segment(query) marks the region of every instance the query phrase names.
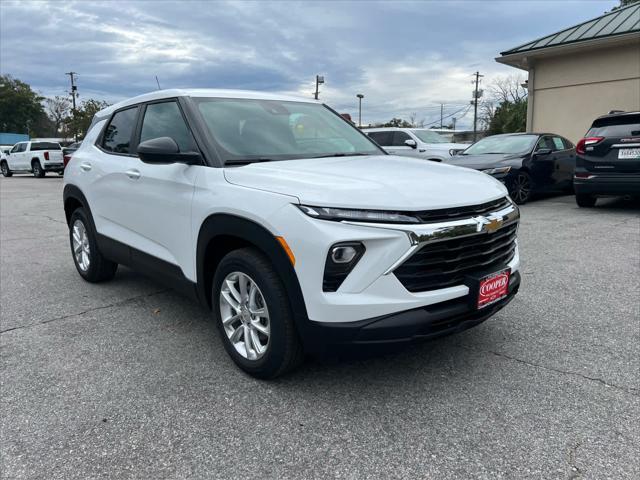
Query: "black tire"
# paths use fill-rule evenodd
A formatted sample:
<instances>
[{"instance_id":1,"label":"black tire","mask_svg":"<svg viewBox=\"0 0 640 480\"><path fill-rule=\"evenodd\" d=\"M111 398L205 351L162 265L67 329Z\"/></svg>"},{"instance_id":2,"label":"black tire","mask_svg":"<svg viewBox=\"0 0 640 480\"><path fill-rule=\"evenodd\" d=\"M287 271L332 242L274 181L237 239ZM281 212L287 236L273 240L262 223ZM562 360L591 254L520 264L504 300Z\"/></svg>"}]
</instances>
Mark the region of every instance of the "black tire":
<instances>
[{"instance_id":1,"label":"black tire","mask_svg":"<svg viewBox=\"0 0 640 480\"><path fill-rule=\"evenodd\" d=\"M591 208L595 206L597 199L595 196L588 194L578 194L577 192L576 197L576 202L579 207L584 208Z\"/></svg>"},{"instance_id":2,"label":"black tire","mask_svg":"<svg viewBox=\"0 0 640 480\"><path fill-rule=\"evenodd\" d=\"M1 172L4 177L11 177L13 174L9 168L7 162L3 160L0 164L0 168Z\"/></svg>"},{"instance_id":3,"label":"black tire","mask_svg":"<svg viewBox=\"0 0 640 480\"><path fill-rule=\"evenodd\" d=\"M78 208L72 214L70 218L69 235L70 246L73 260L77 270L81 277L87 281L92 283L96 283L110 280L114 277L117 270L118 264L104 258L99 249L96 240L96 235L93 229L92 222L90 221L86 212L83 208ZM77 222L81 222L86 232L89 250L89 264L87 269L83 269L79 264L74 251L74 227Z\"/></svg>"},{"instance_id":4,"label":"black tire","mask_svg":"<svg viewBox=\"0 0 640 480\"><path fill-rule=\"evenodd\" d=\"M45 170L42 167L39 160L33 160L32 163L32 168L33 176L37 178L43 178L46 174Z\"/></svg>"},{"instance_id":5,"label":"black tire","mask_svg":"<svg viewBox=\"0 0 640 480\"><path fill-rule=\"evenodd\" d=\"M510 183L509 190L509 195L515 202L517 204L521 205L527 203L531 198L533 185L531 177L526 171L519 171Z\"/></svg>"},{"instance_id":6,"label":"black tire","mask_svg":"<svg viewBox=\"0 0 640 480\"><path fill-rule=\"evenodd\" d=\"M270 379L281 375L291 370L301 363L303 356L302 346L296 330L288 296L281 280L268 258L255 248L243 248L231 252L222 259L214 275L211 295L214 316L224 347L235 363L247 373L257 378ZM232 272L240 272L249 276L259 288L269 313L270 333L267 349L263 356L255 360L250 360L242 356L233 345L223 327L220 306L220 298L223 280Z\"/></svg>"}]
</instances>

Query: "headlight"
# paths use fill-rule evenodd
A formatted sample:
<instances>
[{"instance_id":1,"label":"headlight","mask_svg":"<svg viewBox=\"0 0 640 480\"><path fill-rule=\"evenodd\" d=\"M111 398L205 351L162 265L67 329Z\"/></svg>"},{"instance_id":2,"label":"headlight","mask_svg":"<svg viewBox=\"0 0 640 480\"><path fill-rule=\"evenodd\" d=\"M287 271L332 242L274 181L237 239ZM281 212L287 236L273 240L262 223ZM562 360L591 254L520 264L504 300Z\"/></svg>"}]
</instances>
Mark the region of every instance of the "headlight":
<instances>
[{"instance_id":1,"label":"headlight","mask_svg":"<svg viewBox=\"0 0 640 480\"><path fill-rule=\"evenodd\" d=\"M298 208L310 217L326 220L339 221L349 220L350 221L372 222L389 223L419 223L418 218L401 212L369 210L335 208L331 207L321 207L301 205L297 205Z\"/></svg>"},{"instance_id":2,"label":"headlight","mask_svg":"<svg viewBox=\"0 0 640 480\"><path fill-rule=\"evenodd\" d=\"M509 166L505 167L500 167L483 170L481 171L489 175L504 174L508 173L511 169L511 168L512 167Z\"/></svg>"}]
</instances>

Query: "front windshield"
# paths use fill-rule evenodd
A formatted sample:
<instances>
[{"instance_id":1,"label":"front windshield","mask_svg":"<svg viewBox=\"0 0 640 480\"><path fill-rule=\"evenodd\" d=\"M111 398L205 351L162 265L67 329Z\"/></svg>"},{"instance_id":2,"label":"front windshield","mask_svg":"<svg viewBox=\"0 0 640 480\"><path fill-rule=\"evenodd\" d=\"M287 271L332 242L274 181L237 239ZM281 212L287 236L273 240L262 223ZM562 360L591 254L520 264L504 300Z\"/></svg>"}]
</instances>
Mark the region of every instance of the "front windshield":
<instances>
[{"instance_id":1,"label":"front windshield","mask_svg":"<svg viewBox=\"0 0 640 480\"><path fill-rule=\"evenodd\" d=\"M514 154L525 153L531 151L538 138L536 135L508 135L504 136L500 135L483 138L465 150L462 155L500 154Z\"/></svg>"},{"instance_id":2,"label":"front windshield","mask_svg":"<svg viewBox=\"0 0 640 480\"><path fill-rule=\"evenodd\" d=\"M339 116L321 104L287 101L215 98L195 98L204 121L216 143L220 154L225 163L238 163L254 161L285 160L305 158L356 155L378 155L383 153L375 144Z\"/></svg>"},{"instance_id":3,"label":"front windshield","mask_svg":"<svg viewBox=\"0 0 640 480\"><path fill-rule=\"evenodd\" d=\"M443 136L438 133L427 130L412 130L412 133L419 138L422 142L427 143L449 143L447 139Z\"/></svg>"}]
</instances>

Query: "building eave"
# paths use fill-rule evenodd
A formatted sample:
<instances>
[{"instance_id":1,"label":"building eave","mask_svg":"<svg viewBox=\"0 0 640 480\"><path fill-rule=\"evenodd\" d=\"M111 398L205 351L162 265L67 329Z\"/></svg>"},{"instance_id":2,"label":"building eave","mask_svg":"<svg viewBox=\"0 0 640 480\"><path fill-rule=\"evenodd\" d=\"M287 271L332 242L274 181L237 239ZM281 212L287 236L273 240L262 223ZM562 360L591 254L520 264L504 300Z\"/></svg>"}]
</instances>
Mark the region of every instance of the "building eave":
<instances>
[{"instance_id":1,"label":"building eave","mask_svg":"<svg viewBox=\"0 0 640 480\"><path fill-rule=\"evenodd\" d=\"M618 44L631 44L636 42L640 44L640 31L635 31L629 33L597 38L547 47L543 47L510 54L505 54L495 58L496 62L525 70L529 70L532 64L536 59L548 56L552 56L568 54L588 48L602 48L612 46Z\"/></svg>"}]
</instances>

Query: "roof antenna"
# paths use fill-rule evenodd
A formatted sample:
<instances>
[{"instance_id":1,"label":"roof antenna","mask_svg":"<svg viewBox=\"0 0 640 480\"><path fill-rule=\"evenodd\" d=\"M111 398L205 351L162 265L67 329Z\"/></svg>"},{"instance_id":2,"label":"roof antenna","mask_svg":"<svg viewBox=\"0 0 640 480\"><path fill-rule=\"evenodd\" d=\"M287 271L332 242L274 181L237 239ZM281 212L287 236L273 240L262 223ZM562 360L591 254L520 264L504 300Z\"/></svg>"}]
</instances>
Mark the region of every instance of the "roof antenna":
<instances>
[{"instance_id":1,"label":"roof antenna","mask_svg":"<svg viewBox=\"0 0 640 480\"><path fill-rule=\"evenodd\" d=\"M155 77L157 83L158 89L159 90L161 90L161 88L157 75Z\"/></svg>"}]
</instances>

